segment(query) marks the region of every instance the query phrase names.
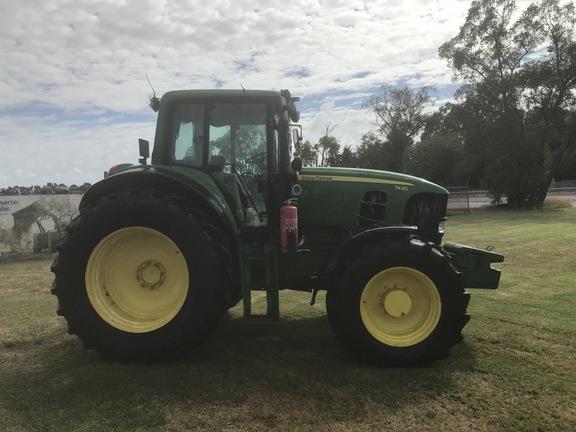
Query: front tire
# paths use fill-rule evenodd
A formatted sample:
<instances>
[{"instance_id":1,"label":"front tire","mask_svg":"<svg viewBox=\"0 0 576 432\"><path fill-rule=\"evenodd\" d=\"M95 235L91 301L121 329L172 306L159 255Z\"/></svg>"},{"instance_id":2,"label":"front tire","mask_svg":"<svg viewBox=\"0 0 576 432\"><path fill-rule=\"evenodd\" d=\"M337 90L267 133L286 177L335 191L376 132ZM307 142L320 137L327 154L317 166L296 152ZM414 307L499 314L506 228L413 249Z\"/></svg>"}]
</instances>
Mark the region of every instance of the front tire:
<instances>
[{"instance_id":1,"label":"front tire","mask_svg":"<svg viewBox=\"0 0 576 432\"><path fill-rule=\"evenodd\" d=\"M58 313L67 319L69 333L78 335L86 347L96 349L104 358L126 362L143 363L173 359L201 343L215 326L225 310L225 295L228 273L216 248L192 209L188 208L181 200L157 192L123 191L100 198L91 208L83 208L80 215L68 227L67 234L52 268L55 275L53 290L59 301Z\"/></svg>"},{"instance_id":2,"label":"front tire","mask_svg":"<svg viewBox=\"0 0 576 432\"><path fill-rule=\"evenodd\" d=\"M363 359L389 366L425 365L448 356L450 348L462 339L461 330L469 319L466 310L470 295L464 291L458 273L451 264L449 259L438 246L424 242L414 235L401 238L391 239L386 243L368 244L363 247L361 253L341 264L334 285L329 290L327 296L327 310L329 319L337 337L346 348Z\"/></svg>"}]
</instances>

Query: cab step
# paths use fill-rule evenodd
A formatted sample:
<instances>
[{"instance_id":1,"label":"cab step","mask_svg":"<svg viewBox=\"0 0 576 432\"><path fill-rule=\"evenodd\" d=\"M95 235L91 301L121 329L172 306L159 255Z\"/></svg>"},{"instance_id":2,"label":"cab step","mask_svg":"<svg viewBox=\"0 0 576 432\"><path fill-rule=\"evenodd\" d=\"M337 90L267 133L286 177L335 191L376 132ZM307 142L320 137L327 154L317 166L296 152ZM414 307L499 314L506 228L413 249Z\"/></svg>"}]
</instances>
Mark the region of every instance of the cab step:
<instances>
[{"instance_id":1,"label":"cab step","mask_svg":"<svg viewBox=\"0 0 576 432\"><path fill-rule=\"evenodd\" d=\"M278 321L280 316L279 309L279 295L277 271L277 255L276 248L266 242L262 244L249 244L244 246L243 261L243 282L242 286L243 292L243 316L245 320L264 321ZM252 314L252 291L266 292L266 314Z\"/></svg>"}]
</instances>

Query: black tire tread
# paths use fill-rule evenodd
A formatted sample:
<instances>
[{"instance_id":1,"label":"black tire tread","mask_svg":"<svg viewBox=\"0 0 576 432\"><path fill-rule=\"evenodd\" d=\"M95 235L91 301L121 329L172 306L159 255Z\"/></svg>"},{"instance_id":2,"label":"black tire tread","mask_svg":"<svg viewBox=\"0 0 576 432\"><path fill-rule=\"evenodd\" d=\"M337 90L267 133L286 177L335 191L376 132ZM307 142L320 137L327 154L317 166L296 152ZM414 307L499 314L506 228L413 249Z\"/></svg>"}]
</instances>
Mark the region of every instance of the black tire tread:
<instances>
[{"instance_id":1,"label":"black tire tread","mask_svg":"<svg viewBox=\"0 0 576 432\"><path fill-rule=\"evenodd\" d=\"M224 258L226 254L231 254L225 235L218 228L208 222L209 218L191 203L179 196L167 194L160 191L148 191L128 189L105 195L89 206L82 207L79 214L66 228L62 242L58 248L58 254L52 264L51 269L55 276L51 291L58 299L57 314L62 316L67 320L69 334L77 335L82 341L84 348L97 350L104 358L125 363L146 363L171 360L186 353L203 342L216 327L226 310L226 291L230 289L231 261ZM73 256L78 253L78 247L90 234L85 231L87 226L94 223L103 213L116 211L115 206L129 206L141 202L153 203L173 212L187 214L190 222L202 225L201 235L205 236L206 245L210 245L206 252L218 270L219 280L212 285L215 290L212 303L205 311L201 326L196 329L195 334L182 335L186 332L182 329L177 330L182 343L168 343L160 349L154 350L139 349L132 353L125 350L111 348L110 343L103 343L94 336L88 327L90 322L81 320L75 313L76 304L68 304L70 290L79 288L70 286L69 272L80 270L72 268L74 261ZM203 229L209 224L210 230Z\"/></svg>"},{"instance_id":2,"label":"black tire tread","mask_svg":"<svg viewBox=\"0 0 576 432\"><path fill-rule=\"evenodd\" d=\"M462 288L461 275L454 267L449 257L441 247L433 243L426 243L413 234L393 237L380 241L373 241L362 246L360 251L341 264L337 270L333 285L328 290L326 303L329 321L338 339L345 348L366 361L385 366L415 366L428 365L437 360L448 357L450 349L462 340L462 330L471 317L466 312L470 297ZM386 267L387 259L394 263L394 256L406 257L406 259L432 263L435 268L435 275L443 274L445 296L450 299L447 305L443 304L443 308L449 308L436 329L429 338L415 346L414 353L406 354L407 350L384 346L370 335L364 327L358 314L352 309L359 308L358 303L353 304L354 293L350 292L364 288L358 286L358 275L377 265L381 265L382 269Z\"/></svg>"}]
</instances>

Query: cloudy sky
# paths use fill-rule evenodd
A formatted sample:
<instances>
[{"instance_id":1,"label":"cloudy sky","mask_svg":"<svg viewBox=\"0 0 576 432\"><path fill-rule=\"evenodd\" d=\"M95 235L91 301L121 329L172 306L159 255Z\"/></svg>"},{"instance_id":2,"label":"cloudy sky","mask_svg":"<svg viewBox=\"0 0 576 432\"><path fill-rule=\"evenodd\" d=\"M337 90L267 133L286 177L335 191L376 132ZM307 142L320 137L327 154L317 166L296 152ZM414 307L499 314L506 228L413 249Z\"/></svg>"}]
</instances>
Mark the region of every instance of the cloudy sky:
<instances>
[{"instance_id":1,"label":"cloudy sky","mask_svg":"<svg viewBox=\"0 0 576 432\"><path fill-rule=\"evenodd\" d=\"M449 99L457 86L452 80L452 73L437 54L438 46L456 34L465 17L470 1L444 0L367 1L345 0L257 0L253 1L235 0L138 0L0 0L0 186L42 184L48 181L70 183L95 182L113 163L137 161L137 138L153 139L155 115L147 106L151 92L143 73L148 73L158 94L174 89L217 88L288 89L303 99L300 104L305 139L317 140L328 120L339 125L334 133L343 145L356 145L361 135L372 128L372 117L363 107L363 101L383 84L409 86L434 85L438 90L438 103Z\"/></svg>"}]
</instances>

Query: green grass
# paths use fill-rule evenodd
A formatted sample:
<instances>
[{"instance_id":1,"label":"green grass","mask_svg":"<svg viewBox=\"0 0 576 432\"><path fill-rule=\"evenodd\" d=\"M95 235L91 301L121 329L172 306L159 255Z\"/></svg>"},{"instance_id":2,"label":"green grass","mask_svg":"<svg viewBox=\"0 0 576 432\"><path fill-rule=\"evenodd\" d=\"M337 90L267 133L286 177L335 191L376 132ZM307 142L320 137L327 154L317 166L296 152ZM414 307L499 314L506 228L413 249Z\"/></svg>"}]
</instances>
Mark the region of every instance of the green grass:
<instances>
[{"instance_id":1,"label":"green grass","mask_svg":"<svg viewBox=\"0 0 576 432\"><path fill-rule=\"evenodd\" d=\"M171 365L149 366L125 366L103 362L95 352L83 350L79 340L67 335L63 320L55 315L56 300L49 293L51 278L48 261L0 264L0 423L2 430L97 430L296 431L501 431L571 431L576 430L576 211L563 209L520 213L491 211L453 217L448 222L448 239L481 247L491 244L506 256L500 289L493 291L473 290L469 309L473 317L464 331L465 340L453 349L451 357L424 369L381 369L356 363L336 342L325 317L323 295L314 307L308 306L309 295L289 292L281 294L283 320L279 323L253 323L240 321L240 309L234 309L232 316L200 351Z\"/></svg>"}]
</instances>

